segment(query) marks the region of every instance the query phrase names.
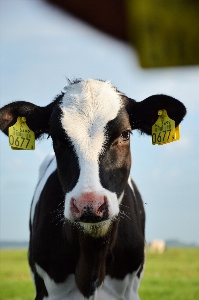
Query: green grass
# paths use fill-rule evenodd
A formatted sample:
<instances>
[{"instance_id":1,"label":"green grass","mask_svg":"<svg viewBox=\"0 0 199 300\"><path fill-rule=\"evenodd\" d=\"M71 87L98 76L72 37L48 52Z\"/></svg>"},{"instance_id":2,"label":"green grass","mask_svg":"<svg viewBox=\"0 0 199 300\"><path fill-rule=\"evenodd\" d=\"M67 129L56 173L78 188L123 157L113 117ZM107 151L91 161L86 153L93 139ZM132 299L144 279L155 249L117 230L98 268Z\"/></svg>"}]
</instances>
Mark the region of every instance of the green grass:
<instances>
[{"instance_id":1,"label":"green grass","mask_svg":"<svg viewBox=\"0 0 199 300\"><path fill-rule=\"evenodd\" d=\"M141 299L145 300L154 300L158 299L165 300L195 300L199 299L199 248L191 248L175 249L169 248L162 254L151 253L147 252L146 259L146 263L144 275L141 284L139 292Z\"/></svg>"},{"instance_id":2,"label":"green grass","mask_svg":"<svg viewBox=\"0 0 199 300\"><path fill-rule=\"evenodd\" d=\"M144 276L142 280L139 292L141 300L199 300L199 248L187 249L175 249L169 248L164 254L146 253L147 256ZM33 300L35 293L29 270L27 259L27 250L0 250L0 300Z\"/></svg>"},{"instance_id":3,"label":"green grass","mask_svg":"<svg viewBox=\"0 0 199 300\"><path fill-rule=\"evenodd\" d=\"M28 265L27 258L27 250L0 250L0 300L33 300L35 295L34 288L31 277Z\"/></svg>"}]
</instances>

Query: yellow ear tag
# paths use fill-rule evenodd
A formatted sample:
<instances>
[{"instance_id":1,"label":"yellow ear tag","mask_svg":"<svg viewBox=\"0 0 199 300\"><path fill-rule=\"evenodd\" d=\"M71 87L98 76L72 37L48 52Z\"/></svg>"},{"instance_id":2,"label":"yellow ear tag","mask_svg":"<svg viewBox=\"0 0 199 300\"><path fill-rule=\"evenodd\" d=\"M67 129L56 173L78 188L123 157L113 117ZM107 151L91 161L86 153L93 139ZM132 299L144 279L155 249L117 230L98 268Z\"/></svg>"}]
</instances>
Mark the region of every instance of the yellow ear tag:
<instances>
[{"instance_id":1,"label":"yellow ear tag","mask_svg":"<svg viewBox=\"0 0 199 300\"><path fill-rule=\"evenodd\" d=\"M175 129L175 121L169 118L165 109L161 109L163 110L159 110L158 113L159 116L156 122L152 127L152 144L154 145L156 144L161 145L176 141L180 139L180 128L179 124Z\"/></svg>"},{"instance_id":2,"label":"yellow ear tag","mask_svg":"<svg viewBox=\"0 0 199 300\"><path fill-rule=\"evenodd\" d=\"M33 131L27 126L25 117L19 117L18 116L17 121L13 126L9 127L8 131L9 139L9 146L11 146L12 150L34 150L35 148L35 135Z\"/></svg>"}]
</instances>

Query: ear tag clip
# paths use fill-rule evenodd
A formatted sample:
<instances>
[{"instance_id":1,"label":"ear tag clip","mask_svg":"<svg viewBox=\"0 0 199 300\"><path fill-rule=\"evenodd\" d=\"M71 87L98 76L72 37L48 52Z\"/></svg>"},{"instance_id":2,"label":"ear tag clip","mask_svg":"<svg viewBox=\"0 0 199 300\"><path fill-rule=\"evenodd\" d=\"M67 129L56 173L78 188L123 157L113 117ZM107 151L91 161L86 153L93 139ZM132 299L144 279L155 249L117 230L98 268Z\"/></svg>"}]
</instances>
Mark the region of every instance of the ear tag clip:
<instances>
[{"instance_id":1,"label":"ear tag clip","mask_svg":"<svg viewBox=\"0 0 199 300\"><path fill-rule=\"evenodd\" d=\"M9 146L11 146L11 149L14 150L34 150L35 148L35 135L33 131L27 126L25 117L19 117L18 116L17 121L13 126L9 127L8 131L9 139Z\"/></svg>"},{"instance_id":2,"label":"ear tag clip","mask_svg":"<svg viewBox=\"0 0 199 300\"><path fill-rule=\"evenodd\" d=\"M169 118L165 109L163 109L158 111L158 116L159 116L156 122L152 127L152 144L154 145L156 144L161 145L176 141L180 139L180 128L179 124L175 129L175 121Z\"/></svg>"}]
</instances>

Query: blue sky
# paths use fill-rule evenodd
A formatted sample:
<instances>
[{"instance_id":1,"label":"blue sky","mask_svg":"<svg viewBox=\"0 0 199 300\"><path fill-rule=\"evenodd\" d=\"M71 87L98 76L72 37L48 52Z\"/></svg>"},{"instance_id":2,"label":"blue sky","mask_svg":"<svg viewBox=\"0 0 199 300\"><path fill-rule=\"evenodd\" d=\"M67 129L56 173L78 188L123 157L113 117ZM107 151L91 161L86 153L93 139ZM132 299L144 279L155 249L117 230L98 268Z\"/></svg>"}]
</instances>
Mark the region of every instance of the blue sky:
<instances>
[{"instance_id":1,"label":"blue sky","mask_svg":"<svg viewBox=\"0 0 199 300\"><path fill-rule=\"evenodd\" d=\"M162 93L168 94L180 100L186 105L188 113L181 126L181 139L177 142L162 146L152 146L150 137L140 136L135 132L132 137L131 143L133 163L131 173L142 195L145 205L147 218L146 229L146 237L147 241L157 238L170 239L176 238L186 242L194 242L199 244L199 66L187 67L151 69L141 69L135 52L131 47L104 35L68 15L64 14L40 1L16 0L0 0L0 7L0 106L15 100L25 100L43 106L49 103L62 89L66 84L66 78L92 78L109 80L120 90L130 97L140 101L153 94ZM38 176L39 165L46 155L52 151L51 140L45 140L37 142L35 151L14 151L9 148L7 136L0 134L0 240L28 240L28 224L30 204Z\"/></svg>"}]
</instances>

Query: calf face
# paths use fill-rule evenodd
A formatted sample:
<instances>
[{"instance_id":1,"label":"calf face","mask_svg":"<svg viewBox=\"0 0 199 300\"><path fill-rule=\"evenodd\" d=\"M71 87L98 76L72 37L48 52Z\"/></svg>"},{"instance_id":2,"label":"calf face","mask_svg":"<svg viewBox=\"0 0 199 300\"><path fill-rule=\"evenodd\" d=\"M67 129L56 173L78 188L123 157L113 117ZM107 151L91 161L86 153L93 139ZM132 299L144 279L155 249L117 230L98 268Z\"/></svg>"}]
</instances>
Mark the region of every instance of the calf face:
<instances>
[{"instance_id":1,"label":"calf face","mask_svg":"<svg viewBox=\"0 0 199 300\"><path fill-rule=\"evenodd\" d=\"M53 110L50 120L50 135L52 136L54 149L56 156L60 181L66 194L64 214L67 220L79 222L83 226L85 230L91 233L91 227L95 225L99 228L99 221L103 228L97 231L100 235L106 233L110 223L119 213L119 204L129 175L131 159L130 154L130 136L131 126L129 121L129 117L125 109L120 93L108 82L89 80L73 84L68 87L62 98Z\"/></svg>"},{"instance_id":2,"label":"calf face","mask_svg":"<svg viewBox=\"0 0 199 300\"><path fill-rule=\"evenodd\" d=\"M183 118L186 112L184 105L174 98L163 95L152 96L138 103L134 100L130 99L120 92L108 82L90 79L83 81L76 81L65 88L63 92L52 103L45 107L39 107L33 104L21 101L12 103L3 107L0 111L0 129L7 134L8 128L14 124L18 116L25 116L29 127L34 131L37 139L45 132L52 137L54 150L56 156L59 179L65 194L64 216L68 220L80 224L86 232L98 236L103 236L109 228L110 224L117 216L119 212L119 207L129 175L131 163L130 146L130 132L135 129L147 134L151 134L151 128L157 119L157 113L159 109L166 109L170 117L175 120L177 126ZM96 226L97 230L91 230Z\"/></svg>"}]
</instances>

